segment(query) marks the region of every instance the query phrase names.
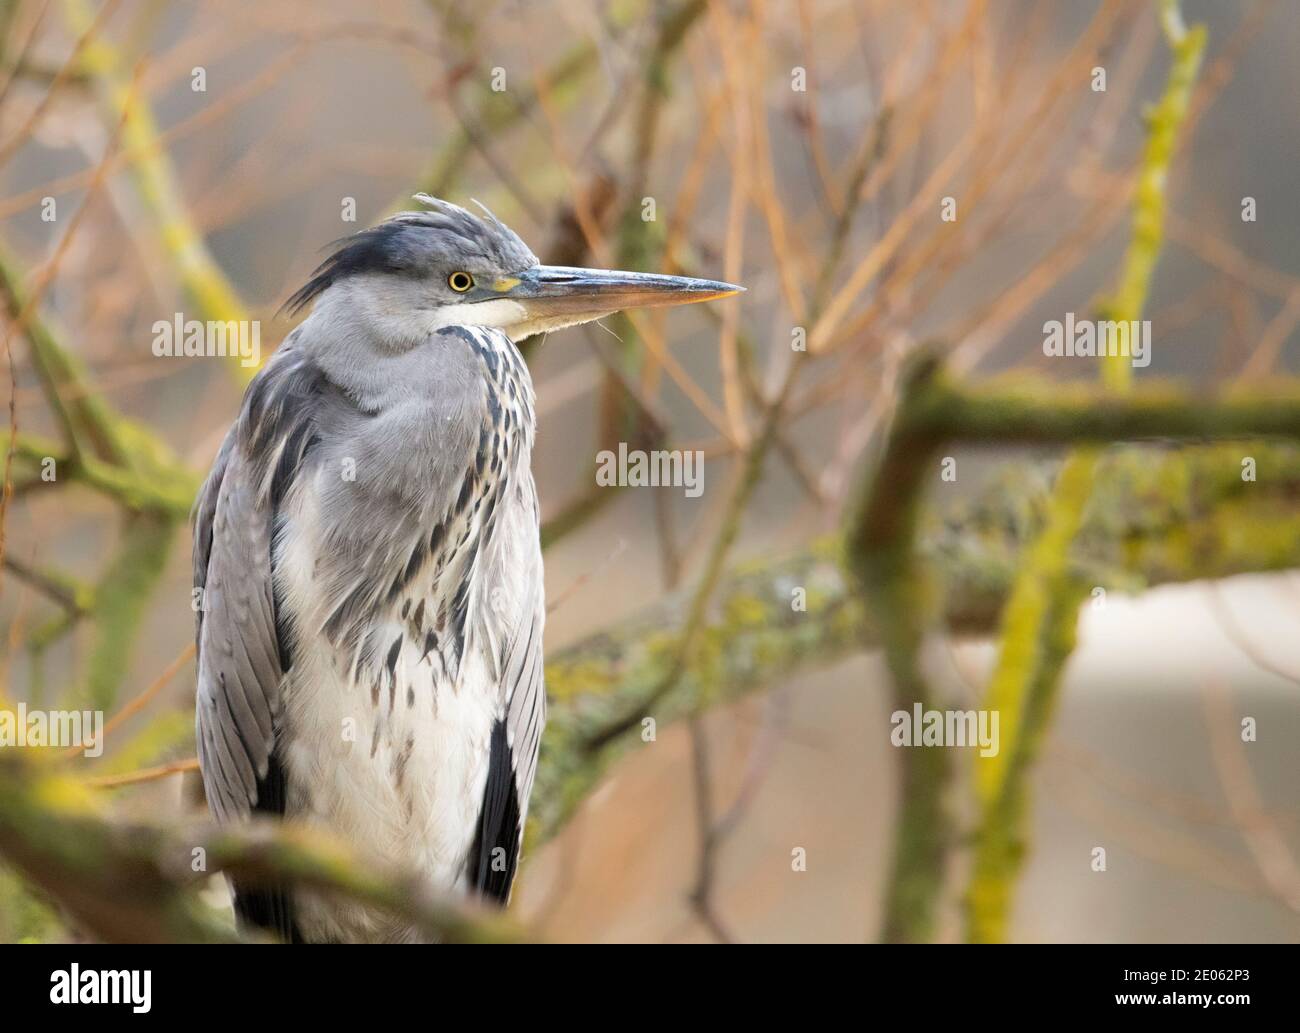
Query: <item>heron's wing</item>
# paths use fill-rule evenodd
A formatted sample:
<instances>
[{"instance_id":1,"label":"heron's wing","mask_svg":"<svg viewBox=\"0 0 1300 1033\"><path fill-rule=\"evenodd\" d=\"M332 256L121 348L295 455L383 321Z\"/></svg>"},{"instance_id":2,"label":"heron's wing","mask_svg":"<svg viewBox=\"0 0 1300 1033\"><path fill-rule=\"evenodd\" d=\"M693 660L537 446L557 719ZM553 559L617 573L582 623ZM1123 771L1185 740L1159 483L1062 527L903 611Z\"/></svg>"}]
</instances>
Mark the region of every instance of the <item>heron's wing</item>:
<instances>
[{"instance_id":1,"label":"heron's wing","mask_svg":"<svg viewBox=\"0 0 1300 1033\"><path fill-rule=\"evenodd\" d=\"M532 592L505 648L501 679L505 695L504 716L493 729L489 770L477 838L475 887L486 897L507 903L517 867L528 805L537 766L541 734L545 721L545 700L543 655L544 595L539 551L532 560L536 567L530 580ZM536 492L530 482L527 489L532 511L526 525L535 529L537 508Z\"/></svg>"},{"instance_id":2,"label":"heron's wing","mask_svg":"<svg viewBox=\"0 0 1300 1033\"><path fill-rule=\"evenodd\" d=\"M197 742L205 790L214 813L222 821L247 816L258 801L257 783L267 775L274 743L274 723L283 673L276 636L271 574L269 517L256 502L255 489L232 432L200 496L195 521L195 587L201 589L198 634Z\"/></svg>"},{"instance_id":3,"label":"heron's wing","mask_svg":"<svg viewBox=\"0 0 1300 1033\"><path fill-rule=\"evenodd\" d=\"M306 452L306 438L298 428L309 416L288 390L295 375L290 363L281 361L263 371L249 390L241 417L226 439L197 501L194 516L194 583L198 602L196 736L201 772L210 807L219 821L238 820L256 812L284 814L287 779L276 752L276 723L279 712L281 682L291 663L284 621L277 610L273 576L272 542L277 504ZM274 930L286 940L295 936L286 896L273 887L251 893L236 888L236 910L245 920Z\"/></svg>"}]
</instances>

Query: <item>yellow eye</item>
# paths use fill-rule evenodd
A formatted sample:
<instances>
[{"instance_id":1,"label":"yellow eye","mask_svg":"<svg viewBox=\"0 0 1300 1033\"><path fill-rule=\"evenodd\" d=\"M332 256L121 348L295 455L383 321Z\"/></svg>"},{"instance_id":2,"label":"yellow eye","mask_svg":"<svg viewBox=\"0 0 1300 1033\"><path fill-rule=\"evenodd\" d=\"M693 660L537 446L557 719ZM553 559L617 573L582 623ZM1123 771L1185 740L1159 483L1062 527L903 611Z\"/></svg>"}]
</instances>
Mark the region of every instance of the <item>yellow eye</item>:
<instances>
[{"instance_id":1,"label":"yellow eye","mask_svg":"<svg viewBox=\"0 0 1300 1033\"><path fill-rule=\"evenodd\" d=\"M474 285L473 277L469 273L462 271L455 271L448 276L448 284L452 290L458 293L464 293L470 290Z\"/></svg>"}]
</instances>

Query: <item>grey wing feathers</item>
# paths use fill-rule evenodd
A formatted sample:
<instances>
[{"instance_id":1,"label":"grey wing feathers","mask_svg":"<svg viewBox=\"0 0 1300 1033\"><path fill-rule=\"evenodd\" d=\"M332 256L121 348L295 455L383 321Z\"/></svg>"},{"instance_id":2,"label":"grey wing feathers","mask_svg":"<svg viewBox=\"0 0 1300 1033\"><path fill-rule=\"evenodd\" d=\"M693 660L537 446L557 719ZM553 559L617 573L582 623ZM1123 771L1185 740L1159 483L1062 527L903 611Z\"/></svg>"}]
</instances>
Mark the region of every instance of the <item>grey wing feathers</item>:
<instances>
[{"instance_id":1,"label":"grey wing feathers","mask_svg":"<svg viewBox=\"0 0 1300 1033\"><path fill-rule=\"evenodd\" d=\"M248 815L256 801L258 781L266 775L274 743L273 720L277 712L282 674L273 601L270 549L271 525L266 509L257 502L257 492L231 432L201 493L195 512L194 557L195 586L200 589L197 639L198 657L196 735L203 782L211 806L219 821Z\"/></svg>"},{"instance_id":2,"label":"grey wing feathers","mask_svg":"<svg viewBox=\"0 0 1300 1033\"><path fill-rule=\"evenodd\" d=\"M272 550L279 502L293 484L315 439L314 413L321 373L286 342L250 385L240 417L221 448L194 512L194 585L199 588L196 729L199 762L209 806L219 822L247 818L252 811L283 816L289 791L287 773L275 748L282 679L292 662L291 619L276 600ZM281 883L247 887L231 881L239 924L266 928L285 942L301 942L291 897Z\"/></svg>"},{"instance_id":3,"label":"grey wing feathers","mask_svg":"<svg viewBox=\"0 0 1300 1033\"><path fill-rule=\"evenodd\" d=\"M544 606L539 598L531 614L526 615L515 635L507 656L505 671L505 684L510 694L506 707L506 731L513 761L516 793L520 801L520 823L526 818L527 807L536 771L541 734L545 721L546 708L542 641L543 637Z\"/></svg>"},{"instance_id":4,"label":"grey wing feathers","mask_svg":"<svg viewBox=\"0 0 1300 1033\"><path fill-rule=\"evenodd\" d=\"M541 729L544 722L545 701L542 676L541 637L544 612L540 604L520 622L507 653L504 686L509 694L504 719L496 722L491 739L488 771L476 840L469 859L474 866L471 883L484 897L504 905L509 900L521 848L528 801L536 769Z\"/></svg>"},{"instance_id":5,"label":"grey wing feathers","mask_svg":"<svg viewBox=\"0 0 1300 1033\"><path fill-rule=\"evenodd\" d=\"M475 845L471 853L472 885L486 898L504 904L508 902L518 862L528 804L536 772L541 733L545 720L545 700L542 640L545 615L540 553L539 549L522 561L533 566L532 577L524 579L531 587L505 646L500 670L504 712L493 729L487 777ZM530 527L536 527L536 497L530 481L526 501L533 507L527 518Z\"/></svg>"},{"instance_id":6,"label":"grey wing feathers","mask_svg":"<svg viewBox=\"0 0 1300 1033\"><path fill-rule=\"evenodd\" d=\"M505 717L507 740L512 752L515 786L519 801L521 835L536 771L541 737L546 718L546 699L544 682L543 635L545 617L544 576L539 545L533 555L532 597L529 605L524 606L520 622L507 648L503 672L503 685L507 694L505 700ZM533 528L539 526L540 508L532 477L527 477L525 498L526 506L531 508L530 523Z\"/></svg>"}]
</instances>

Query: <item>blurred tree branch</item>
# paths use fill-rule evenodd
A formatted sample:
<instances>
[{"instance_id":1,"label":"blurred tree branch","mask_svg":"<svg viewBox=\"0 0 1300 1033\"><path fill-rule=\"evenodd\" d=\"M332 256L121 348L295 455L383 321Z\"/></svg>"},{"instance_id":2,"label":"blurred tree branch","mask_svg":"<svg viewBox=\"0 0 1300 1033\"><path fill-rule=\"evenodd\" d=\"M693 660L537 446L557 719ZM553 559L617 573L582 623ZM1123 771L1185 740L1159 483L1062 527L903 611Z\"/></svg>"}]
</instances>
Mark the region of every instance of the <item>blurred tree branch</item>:
<instances>
[{"instance_id":1,"label":"blurred tree branch","mask_svg":"<svg viewBox=\"0 0 1300 1033\"><path fill-rule=\"evenodd\" d=\"M1105 389L1055 384L1050 391L1028 379L1009 379L1004 386L959 387L948 381L936 356L924 355L908 371L892 428L881 454L852 511L847 542L851 568L878 622L899 708L934 704L917 660L931 605L925 570L915 546L923 486L937 473L939 449L948 442L977 445L1083 444L1159 439L1189 442L1234 439L1250 441L1261 436L1300 439L1300 392L1280 386L1275 392L1229 392L1199 398L1156 383L1117 397ZM942 811L947 776L940 750L908 750L903 757L905 811L897 845L884 935L891 940L928 939L943 871L949 825ZM1228 574L1213 546L1227 544L1240 531L1213 508L1202 512L1195 528L1196 565L1183 576L1216 577ZM1219 501L1236 515L1238 506L1226 504L1264 486L1243 480L1241 460L1257 450L1256 442L1249 452L1218 449L1204 454L1216 458L1220 468L1188 476L1223 491L1229 479L1239 482ZM1267 521L1249 521L1262 532L1257 544L1267 556L1297 548L1294 519L1272 511ZM1126 557L1126 564L1155 556L1168 563L1194 529L1174 526L1163 549L1158 541ZM1110 526L1116 544L1132 551L1135 543L1124 527ZM1072 583L1106 583L1067 564ZM1064 541L1052 542L1059 549L1086 533L1087 523ZM1109 500L1127 513L1122 497ZM1179 461L1194 464L1197 451ZM1168 471L1171 485L1179 479Z\"/></svg>"},{"instance_id":2,"label":"blurred tree branch","mask_svg":"<svg viewBox=\"0 0 1300 1033\"><path fill-rule=\"evenodd\" d=\"M493 91L485 81L480 87L473 110L465 116L465 124L454 131L419 179L418 190L439 197L447 196L455 187L466 163L474 149L474 138L466 125L477 126L485 136L496 137L513 127L537 107L537 92L529 90L520 95ZM574 46L558 59L543 75L548 95L557 102L566 102L576 96L578 85L597 64L599 54L593 42L585 41ZM627 6L619 5L616 16L623 24L630 20ZM405 206L408 199L404 194L393 206L394 210Z\"/></svg>"},{"instance_id":3,"label":"blurred tree branch","mask_svg":"<svg viewBox=\"0 0 1300 1033\"><path fill-rule=\"evenodd\" d=\"M83 615L95 617L95 641L82 694L101 708L109 707L125 674L136 634L149 597L162 572L175 531L187 517L199 479L179 464L153 432L113 411L88 384L81 364L60 344L49 324L36 312L37 299L29 298L10 259L0 250L0 300L12 325L25 335L43 392L60 425L65 441L60 445L26 433L2 432L5 451L32 467L34 477L51 474L50 486L79 482L114 500L123 510L123 533L117 554L105 567L95 586L81 596L90 609L71 612L28 642L31 649L39 652Z\"/></svg>"},{"instance_id":4,"label":"blurred tree branch","mask_svg":"<svg viewBox=\"0 0 1300 1033\"><path fill-rule=\"evenodd\" d=\"M1004 940L1015 882L1024 859L1030 771L1050 723L1066 661L1075 648L1078 609L1089 587L1068 566L1069 545L1078 533L1100 458L1094 449L1082 449L1070 454L1058 477L1047 526L1031 550L1004 613L1000 655L988 687L985 707L1001 714L1003 750L975 765L975 790L981 813L975 836L972 873L966 895L967 937L973 941L996 942ZM1147 117L1146 140L1138 175L1130 239L1114 295L1098 307L1102 318L1135 327L1143 315L1164 238L1164 218L1169 170L1187 114L1207 38L1206 27L1184 28L1177 0L1160 0L1160 17L1173 58L1164 93ZM1106 355L1101 362L1102 381L1115 393L1132 389L1132 366L1123 355Z\"/></svg>"},{"instance_id":5,"label":"blurred tree branch","mask_svg":"<svg viewBox=\"0 0 1300 1033\"><path fill-rule=\"evenodd\" d=\"M626 178L617 186L618 200L609 207L617 207L614 264L617 268L638 269L655 267L663 245L662 235L654 231L658 223L645 221L642 213L663 104L668 94L667 72L672 60L707 5L701 0L685 0L675 5L656 5L653 10L654 34L639 71L640 84L632 124L630 150L625 166ZM627 313L617 313L611 319L617 344L613 365L606 373L599 398L598 449L614 449L621 440L634 448L662 447L661 434L629 386L639 370L643 355L638 344L637 325ZM592 519L617 497L618 492L604 489L585 491L548 522L543 540L550 545Z\"/></svg>"},{"instance_id":6,"label":"blurred tree branch","mask_svg":"<svg viewBox=\"0 0 1300 1033\"><path fill-rule=\"evenodd\" d=\"M1010 466L982 496L940 525L932 522L915 553L907 535L920 513L905 514L938 464L926 464L932 448L962 427L970 442L1030 444L1120 440L1148 437L1252 437L1252 431L1300 437L1300 392L1285 399L1253 396L1202 404L1156 387L1123 404L1094 389L1075 391L1069 401L1035 401L1031 382L1005 389L955 390L933 370L912 382L901 423L879 468L868 523L863 499L845 544L855 576L920 599L919 615L932 614L954 634L993 634L1024 551L1043 529L1051 488L1041 474ZM613 759L640 743L641 721L628 722L629 705L661 727L694 709L706 684L717 686L708 703L715 705L881 643L892 670L913 665L916 640L897 626L909 612L892 596L888 607L873 606L867 627L838 567L839 541L829 538L797 556L743 565L727 573L717 592L716 618L701 629L700 662L652 705L645 702L672 664L689 620L677 595L643 615L552 655L546 668L551 710L531 812L541 839L555 832ZM1095 493L1070 559L1078 578L1121 591L1138 591L1160 583L1291 568L1300 562L1300 520L1290 499L1300 487L1300 449L1253 440L1247 445L1120 449L1103 457ZM1258 483L1240 479L1242 454L1252 455L1262 473ZM806 589L806 613L793 608L794 588ZM926 559L933 577L922 578L917 560Z\"/></svg>"},{"instance_id":7,"label":"blurred tree branch","mask_svg":"<svg viewBox=\"0 0 1300 1033\"><path fill-rule=\"evenodd\" d=\"M224 872L249 884L286 879L298 886L336 894L403 917L442 942L503 942L521 939L520 930L498 915L462 902L452 903L436 898L416 876L378 868L332 840L293 826L260 824L236 828L207 826L187 831L105 821L90 804L83 785L41 762L22 762L14 750L0 754L0 853L34 884L40 887L90 934L108 942L166 943L185 942L241 942L241 937L194 893L212 872Z\"/></svg>"},{"instance_id":8,"label":"blurred tree branch","mask_svg":"<svg viewBox=\"0 0 1300 1033\"><path fill-rule=\"evenodd\" d=\"M159 127L147 102L133 93L122 55L103 36L88 40L81 57L81 66L92 78L113 120L122 119L124 144L135 186L145 210L153 216L162 244L195 311L195 318L204 321L248 321L251 316L226 274L213 257L192 218L170 158L160 138ZM88 34L96 16L85 0L62 0L66 20L76 33ZM227 366L241 381L246 383L256 371L235 357Z\"/></svg>"}]
</instances>

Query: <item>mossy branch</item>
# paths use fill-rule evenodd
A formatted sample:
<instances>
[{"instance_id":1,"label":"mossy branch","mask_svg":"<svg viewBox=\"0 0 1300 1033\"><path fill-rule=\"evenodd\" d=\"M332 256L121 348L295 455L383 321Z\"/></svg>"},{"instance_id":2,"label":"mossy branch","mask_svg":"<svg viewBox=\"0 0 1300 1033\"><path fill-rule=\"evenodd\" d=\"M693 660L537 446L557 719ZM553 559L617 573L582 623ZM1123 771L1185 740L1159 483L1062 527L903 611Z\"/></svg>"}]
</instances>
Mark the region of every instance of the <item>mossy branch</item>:
<instances>
[{"instance_id":1,"label":"mossy branch","mask_svg":"<svg viewBox=\"0 0 1300 1033\"><path fill-rule=\"evenodd\" d=\"M77 456L55 441L39 435L19 433L15 439L14 452L16 461L31 466L36 478L47 460L52 461L53 481L44 482L50 489L66 483L80 484L112 500L129 513L152 512L161 513L182 521L187 518L199 485L199 477L182 467L170 466L140 474L103 462L87 455ZM0 450L8 449L9 433L0 429Z\"/></svg>"},{"instance_id":2,"label":"mossy branch","mask_svg":"<svg viewBox=\"0 0 1300 1033\"><path fill-rule=\"evenodd\" d=\"M161 576L175 530L187 516L199 482L149 430L119 415L90 387L80 362L64 349L23 290L15 265L0 251L0 299L12 321L23 329L44 392L64 431L66 445L24 433L0 432L0 447L13 449L15 458L33 468L32 487L56 488L62 483L82 483L113 499L123 509L123 534L116 559L104 570L94 591L91 615L95 620L97 637L82 698L102 708L110 706L127 669L135 634L144 615L148 598ZM38 652L51 636L71 626L67 616L41 630L32 643Z\"/></svg>"},{"instance_id":3,"label":"mossy branch","mask_svg":"<svg viewBox=\"0 0 1300 1033\"><path fill-rule=\"evenodd\" d=\"M10 321L23 332L29 343L33 367L72 453L78 456L87 451L106 463L125 465L127 451L121 439L118 419L100 399L84 389L85 373L80 361L62 348L48 325L32 307L32 302L23 286L18 268L8 254L0 249L0 296Z\"/></svg>"},{"instance_id":4,"label":"mossy branch","mask_svg":"<svg viewBox=\"0 0 1300 1033\"><path fill-rule=\"evenodd\" d=\"M1076 580L1067 559L1092 489L1099 458L1094 450L1082 449L1071 455L1060 473L1044 535L1030 552L1004 614L999 659L990 680L985 707L1001 714L1003 747L996 756L978 758L976 765L976 796L981 812L975 837L972 874L966 895L966 938L979 942L1003 941L1015 883L1024 859L1029 771L1054 709L1065 664L1074 647L1078 607L1088 587ZM1115 296L1101 305L1103 316L1124 326L1134 325L1142 316L1162 246L1169 169L1203 54L1207 34L1203 26L1185 31L1176 0L1161 0L1161 19L1173 58L1164 94L1147 117L1147 133L1136 189L1131 235ZM1104 356L1101 376L1112 391L1123 393L1132 389L1132 366L1122 354Z\"/></svg>"},{"instance_id":5,"label":"mossy branch","mask_svg":"<svg viewBox=\"0 0 1300 1033\"><path fill-rule=\"evenodd\" d=\"M18 267L0 247L0 299L10 320L21 328L29 344L33 365L44 393L64 433L66 444L58 444L39 436L20 433L14 443L15 457L39 465L49 458L55 461L55 479L83 482L132 511L154 510L186 518L200 480L179 464L151 430L120 415L91 388L82 363L63 346L50 323L31 307ZM9 430L0 431L3 448L9 448Z\"/></svg>"},{"instance_id":6,"label":"mossy branch","mask_svg":"<svg viewBox=\"0 0 1300 1033\"><path fill-rule=\"evenodd\" d=\"M1077 613L1087 590L1070 561L1072 544L1081 527L1100 459L1095 448L1073 452L1061 469L1048 505L1045 527L1030 549L1002 616L999 656L983 706L999 715L1001 748L997 754L975 761L975 794L980 812L974 839L972 873L966 896L968 938L981 941L999 941L1024 853L1023 838L1028 805L1027 776L1054 709L1062 669L1075 645Z\"/></svg>"},{"instance_id":7,"label":"mossy branch","mask_svg":"<svg viewBox=\"0 0 1300 1033\"><path fill-rule=\"evenodd\" d=\"M1289 437L1300 437L1300 384L1281 413L1279 398L1177 399L1158 387L1141 392L1122 407L1096 388L1074 392L1069 406L1034 401L1032 386L956 392L932 366L909 386L877 478L868 484L844 539L828 538L796 556L747 564L726 573L698 643L699 663L631 724L628 709L650 697L679 653L688 622L687 592L670 597L644 614L551 655L546 666L550 714L531 811L536 839L555 833L616 757L643 746L642 719L653 718L659 728L695 710L706 682L720 687L713 704L730 700L878 644L885 650L893 674L916 686L915 652L928 617L955 633L986 636L994 632L1026 549L1042 532L1052 490L1041 466L1011 465L982 493L943 522L920 511L921 492L938 471L938 449L967 419L982 443L1069 443L1158 436L1161 424L1184 424L1184 440L1249 438L1252 423ZM1139 591L1156 584L1300 566L1300 517L1292 501L1300 486L1300 448L1251 439L1239 445L1145 446L1106 451L1101 460L1097 485L1070 559L1077 579L1119 591ZM867 620L839 567L846 554L855 579L874 599ZM1243 481L1241 459L1254 458L1259 481ZM913 750L907 756L934 757L944 750ZM1061 415L1039 436L1046 413ZM803 589L805 610L795 608L795 589ZM1104 398L1104 415L1092 410Z\"/></svg>"},{"instance_id":8,"label":"mossy branch","mask_svg":"<svg viewBox=\"0 0 1300 1033\"><path fill-rule=\"evenodd\" d=\"M248 321L250 316L232 283L213 257L192 218L151 108L132 89L130 77L118 50L103 36L88 41L82 56L82 68L92 77L114 122L121 121L123 147L140 201L155 221L163 247L191 304L195 307L194 317L202 321ZM83 0L63 0L64 15L73 33L83 33L94 21L93 9ZM247 382L257 370L244 365L237 354L227 366L241 382Z\"/></svg>"},{"instance_id":9,"label":"mossy branch","mask_svg":"<svg viewBox=\"0 0 1300 1033\"><path fill-rule=\"evenodd\" d=\"M146 614L150 597L161 579L179 522L170 515L151 513L129 515L125 520L117 553L101 574L95 587L92 617L95 643L87 664L87 682L79 697L100 711L111 709L116 700L118 689L127 675L136 637Z\"/></svg>"},{"instance_id":10,"label":"mossy branch","mask_svg":"<svg viewBox=\"0 0 1300 1033\"><path fill-rule=\"evenodd\" d=\"M1279 384L1272 392L1226 392L1198 397L1161 384L1144 385L1120 397L1100 387L1052 385L1022 377L971 388L952 384L934 354L920 357L902 378L902 392L893 424L871 478L865 481L851 514L846 537L848 563L882 634L898 701L934 705L916 662L921 635L935 609L928 602L934 592L915 550L921 489L939 472L939 450L948 441L974 445L1078 445L1154 439L1192 443L1272 437L1300 440L1300 384ZM885 937L892 940L927 940L933 933L936 899L942 884L946 843L941 830L951 827L941 807L947 770L926 755L943 751L914 750L904 755L904 808L886 906ZM1035 673L1052 670L1069 651L1060 624L1074 615L1065 596L1055 605L1050 585L1032 597L1039 652ZM1241 479L1244 451L1210 451L1222 468L1218 476ZM1077 528L1048 506L1056 515L1050 528L1049 549L1073 540ZM1062 583L1079 584L1079 569L1070 565L1053 567ZM1057 506L1078 506L1079 485L1071 474L1069 497ZM1024 703L1025 713L1036 715L1051 712L1042 700ZM1224 573L1208 554L1203 576ZM1127 541L1121 528L1111 528L1121 542ZM1143 543L1141 555L1148 556L1151 543ZM1112 497L1115 508L1129 508ZM1031 689L1017 697L1028 701Z\"/></svg>"},{"instance_id":11,"label":"mossy branch","mask_svg":"<svg viewBox=\"0 0 1300 1033\"><path fill-rule=\"evenodd\" d=\"M187 942L240 942L241 938L217 912L202 904L196 892L210 873L225 872L249 884L281 880L347 898L402 917L443 942L502 942L520 940L521 932L498 914L438 897L415 875L379 868L321 834L283 825L258 824L237 828L201 827L184 831L139 824L115 824L99 816L85 787L49 764L22 760L11 750L0 756L0 855L59 904L91 935L108 942L168 943Z\"/></svg>"}]
</instances>

